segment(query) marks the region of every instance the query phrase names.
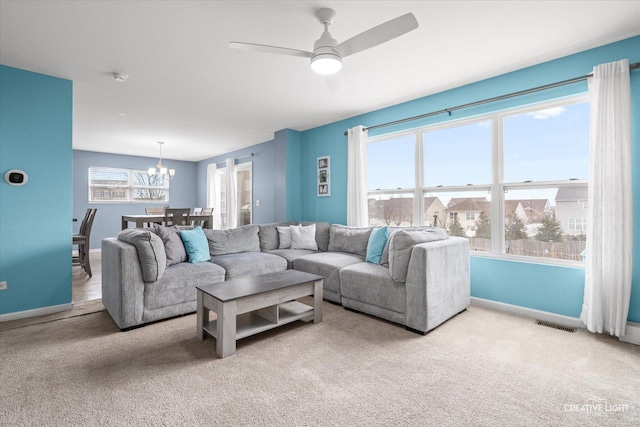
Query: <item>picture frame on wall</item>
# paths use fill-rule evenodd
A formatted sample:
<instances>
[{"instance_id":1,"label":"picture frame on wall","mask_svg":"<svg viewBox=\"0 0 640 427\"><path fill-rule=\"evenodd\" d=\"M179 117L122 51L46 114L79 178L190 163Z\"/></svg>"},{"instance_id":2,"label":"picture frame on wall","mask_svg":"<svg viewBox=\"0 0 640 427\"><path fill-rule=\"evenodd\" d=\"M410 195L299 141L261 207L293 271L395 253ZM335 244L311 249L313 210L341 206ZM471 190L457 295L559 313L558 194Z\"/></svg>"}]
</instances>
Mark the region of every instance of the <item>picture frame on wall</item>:
<instances>
[{"instance_id":1,"label":"picture frame on wall","mask_svg":"<svg viewBox=\"0 0 640 427\"><path fill-rule=\"evenodd\" d=\"M317 158L317 197L326 197L331 195L330 188L330 156L321 156Z\"/></svg>"}]
</instances>

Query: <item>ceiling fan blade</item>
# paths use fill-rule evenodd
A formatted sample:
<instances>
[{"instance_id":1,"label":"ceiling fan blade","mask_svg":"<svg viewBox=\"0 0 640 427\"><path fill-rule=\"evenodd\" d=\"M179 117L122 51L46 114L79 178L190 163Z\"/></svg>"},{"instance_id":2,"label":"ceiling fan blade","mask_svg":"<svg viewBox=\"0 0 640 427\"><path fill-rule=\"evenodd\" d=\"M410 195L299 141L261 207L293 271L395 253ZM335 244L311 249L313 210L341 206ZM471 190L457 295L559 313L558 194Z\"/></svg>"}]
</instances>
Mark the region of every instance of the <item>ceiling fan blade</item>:
<instances>
[{"instance_id":1,"label":"ceiling fan blade","mask_svg":"<svg viewBox=\"0 0 640 427\"><path fill-rule=\"evenodd\" d=\"M233 41L228 44L231 48L269 53L310 58L312 57L313 53L305 51L294 49L265 45L241 42L233 42Z\"/></svg>"},{"instance_id":2,"label":"ceiling fan blade","mask_svg":"<svg viewBox=\"0 0 640 427\"><path fill-rule=\"evenodd\" d=\"M367 49L391 40L417 28L418 28L418 23L415 17L412 13L408 13L379 25L357 35L335 46L334 49L343 57L354 54Z\"/></svg>"},{"instance_id":3,"label":"ceiling fan blade","mask_svg":"<svg viewBox=\"0 0 640 427\"><path fill-rule=\"evenodd\" d=\"M341 72L339 72L334 74L325 76L325 80L330 90L333 95L339 95L345 93L346 91L345 83Z\"/></svg>"}]
</instances>

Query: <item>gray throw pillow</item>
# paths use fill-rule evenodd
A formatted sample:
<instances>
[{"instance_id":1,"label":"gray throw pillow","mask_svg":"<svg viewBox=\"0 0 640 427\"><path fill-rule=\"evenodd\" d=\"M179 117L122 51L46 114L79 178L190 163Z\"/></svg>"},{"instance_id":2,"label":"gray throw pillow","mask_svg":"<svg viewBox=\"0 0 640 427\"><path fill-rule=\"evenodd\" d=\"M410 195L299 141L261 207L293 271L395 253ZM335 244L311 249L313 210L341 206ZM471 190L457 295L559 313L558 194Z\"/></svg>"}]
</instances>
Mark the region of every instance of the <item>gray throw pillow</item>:
<instances>
[{"instance_id":1,"label":"gray throw pillow","mask_svg":"<svg viewBox=\"0 0 640 427\"><path fill-rule=\"evenodd\" d=\"M278 232L276 226L285 226L294 225L298 223L295 221L286 221L284 222L280 222L264 224L259 224L258 226L259 230L258 234L259 238L260 249L264 251L268 250L272 250L279 249L279 239Z\"/></svg>"},{"instance_id":2,"label":"gray throw pillow","mask_svg":"<svg viewBox=\"0 0 640 427\"><path fill-rule=\"evenodd\" d=\"M427 229L410 231L408 230L398 230L394 235L391 241L389 249L389 268L392 279L397 282L406 282L407 271L413 247L417 244L431 242L441 240L448 239L449 237L444 229L435 227L431 227Z\"/></svg>"},{"instance_id":3,"label":"gray throw pillow","mask_svg":"<svg viewBox=\"0 0 640 427\"><path fill-rule=\"evenodd\" d=\"M182 240L179 234L179 230L177 226L166 227L159 224L154 224L154 231L162 240L164 244L167 261L167 267L176 264L187 261L188 257Z\"/></svg>"},{"instance_id":4,"label":"gray throw pillow","mask_svg":"<svg viewBox=\"0 0 640 427\"><path fill-rule=\"evenodd\" d=\"M355 254L365 257L371 231L370 227L363 228L342 226L343 225L331 225L328 251L335 252L343 252Z\"/></svg>"},{"instance_id":5,"label":"gray throw pillow","mask_svg":"<svg viewBox=\"0 0 640 427\"><path fill-rule=\"evenodd\" d=\"M247 225L236 228L227 230L214 230L208 229L204 231L208 240L209 248L211 256L230 254L244 252L260 252L260 246L258 234L259 229L257 225Z\"/></svg>"},{"instance_id":6,"label":"gray throw pillow","mask_svg":"<svg viewBox=\"0 0 640 427\"><path fill-rule=\"evenodd\" d=\"M136 248L142 272L144 282L154 282L160 279L164 272L166 267L166 256L163 242L160 237L148 230L138 229L133 228L122 230L118 236L118 240L134 245Z\"/></svg>"},{"instance_id":7,"label":"gray throw pillow","mask_svg":"<svg viewBox=\"0 0 640 427\"><path fill-rule=\"evenodd\" d=\"M278 235L279 243L278 249L290 249L292 242L291 226L276 226Z\"/></svg>"}]
</instances>

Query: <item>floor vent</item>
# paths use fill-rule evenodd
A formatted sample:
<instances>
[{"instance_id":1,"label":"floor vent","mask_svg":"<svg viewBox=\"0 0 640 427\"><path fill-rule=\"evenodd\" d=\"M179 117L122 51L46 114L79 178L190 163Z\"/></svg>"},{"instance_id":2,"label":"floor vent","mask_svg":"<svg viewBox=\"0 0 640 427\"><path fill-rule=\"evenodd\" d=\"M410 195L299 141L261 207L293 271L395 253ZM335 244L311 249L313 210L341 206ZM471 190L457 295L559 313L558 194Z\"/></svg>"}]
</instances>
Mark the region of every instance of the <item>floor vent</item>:
<instances>
[{"instance_id":1,"label":"floor vent","mask_svg":"<svg viewBox=\"0 0 640 427\"><path fill-rule=\"evenodd\" d=\"M577 329L575 328L560 325L546 321L542 320L536 320L536 324L543 326L561 330L572 333L575 333Z\"/></svg>"}]
</instances>

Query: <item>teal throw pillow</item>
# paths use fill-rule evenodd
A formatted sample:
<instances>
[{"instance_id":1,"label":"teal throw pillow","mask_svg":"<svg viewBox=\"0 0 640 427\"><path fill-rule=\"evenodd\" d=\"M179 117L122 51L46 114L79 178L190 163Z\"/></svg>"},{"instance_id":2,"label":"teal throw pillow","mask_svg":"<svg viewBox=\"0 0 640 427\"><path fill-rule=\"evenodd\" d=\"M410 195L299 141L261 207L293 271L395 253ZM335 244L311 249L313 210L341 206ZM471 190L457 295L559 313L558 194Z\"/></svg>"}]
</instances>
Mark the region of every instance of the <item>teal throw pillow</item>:
<instances>
[{"instance_id":1,"label":"teal throw pillow","mask_svg":"<svg viewBox=\"0 0 640 427\"><path fill-rule=\"evenodd\" d=\"M184 244L185 249L188 256L188 261L191 263L195 263L207 261L211 259L209 251L208 241L201 227L199 226L191 230L180 230L180 236Z\"/></svg>"},{"instance_id":2,"label":"teal throw pillow","mask_svg":"<svg viewBox=\"0 0 640 427\"><path fill-rule=\"evenodd\" d=\"M386 226L373 229L370 235L367 247L366 256L365 261L375 264L380 264L382 255L385 245L387 241L388 233L388 229Z\"/></svg>"}]
</instances>

